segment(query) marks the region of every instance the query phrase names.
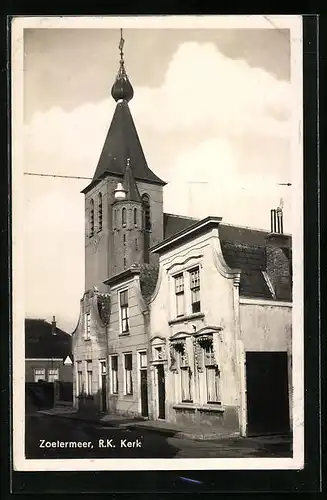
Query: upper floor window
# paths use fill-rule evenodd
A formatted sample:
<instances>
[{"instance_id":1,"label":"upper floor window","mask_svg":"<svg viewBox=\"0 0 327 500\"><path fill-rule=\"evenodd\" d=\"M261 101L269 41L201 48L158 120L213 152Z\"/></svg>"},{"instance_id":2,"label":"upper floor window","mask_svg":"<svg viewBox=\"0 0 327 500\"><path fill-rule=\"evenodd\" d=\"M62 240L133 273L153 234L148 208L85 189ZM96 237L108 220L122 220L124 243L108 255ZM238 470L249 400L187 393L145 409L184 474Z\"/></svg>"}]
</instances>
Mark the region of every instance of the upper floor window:
<instances>
[{"instance_id":1,"label":"upper floor window","mask_svg":"<svg viewBox=\"0 0 327 500\"><path fill-rule=\"evenodd\" d=\"M185 303L184 298L184 278L183 274L179 274L181 275L175 276L175 286L176 308L176 313L177 317L182 316L184 315L185 311L185 306L184 308Z\"/></svg>"},{"instance_id":2,"label":"upper floor window","mask_svg":"<svg viewBox=\"0 0 327 500\"><path fill-rule=\"evenodd\" d=\"M127 212L125 207L123 208L122 209L122 226L124 227L126 226L127 218Z\"/></svg>"},{"instance_id":3,"label":"upper floor window","mask_svg":"<svg viewBox=\"0 0 327 500\"><path fill-rule=\"evenodd\" d=\"M120 291L119 296L120 312L121 332L124 333L128 333L129 331L129 321L128 300L128 290L125 290L121 292Z\"/></svg>"},{"instance_id":4,"label":"upper floor window","mask_svg":"<svg viewBox=\"0 0 327 500\"><path fill-rule=\"evenodd\" d=\"M137 227L137 208L134 208L133 211L133 222L135 227Z\"/></svg>"},{"instance_id":5,"label":"upper floor window","mask_svg":"<svg viewBox=\"0 0 327 500\"><path fill-rule=\"evenodd\" d=\"M100 192L98 196L98 230L101 231L103 226L103 206L102 193Z\"/></svg>"},{"instance_id":6,"label":"upper floor window","mask_svg":"<svg viewBox=\"0 0 327 500\"><path fill-rule=\"evenodd\" d=\"M92 198L90 201L90 236L91 238L94 234L94 201Z\"/></svg>"},{"instance_id":7,"label":"upper floor window","mask_svg":"<svg viewBox=\"0 0 327 500\"><path fill-rule=\"evenodd\" d=\"M45 380L45 368L37 368L35 369L34 370L34 382L38 382L40 380Z\"/></svg>"},{"instance_id":8,"label":"upper floor window","mask_svg":"<svg viewBox=\"0 0 327 500\"><path fill-rule=\"evenodd\" d=\"M200 312L200 306L201 308L200 299L200 273L199 268L196 268L191 271L190 272L190 283L191 297L191 301L192 313L195 313Z\"/></svg>"},{"instance_id":9,"label":"upper floor window","mask_svg":"<svg viewBox=\"0 0 327 500\"><path fill-rule=\"evenodd\" d=\"M48 372L48 382L53 382L57 380L59 380L59 369L57 368L55 369L49 369Z\"/></svg>"},{"instance_id":10,"label":"upper floor window","mask_svg":"<svg viewBox=\"0 0 327 500\"><path fill-rule=\"evenodd\" d=\"M114 212L114 227L118 226L117 225L117 209L115 209Z\"/></svg>"},{"instance_id":11,"label":"upper floor window","mask_svg":"<svg viewBox=\"0 0 327 500\"><path fill-rule=\"evenodd\" d=\"M84 326L84 335L86 340L90 338L91 323L90 319L90 313L86 313L85 315Z\"/></svg>"},{"instance_id":12,"label":"upper floor window","mask_svg":"<svg viewBox=\"0 0 327 500\"><path fill-rule=\"evenodd\" d=\"M151 221L150 204L150 200L149 195L145 194L142 197L143 214L143 218L144 222L143 223L143 227L146 231L150 231L151 229Z\"/></svg>"}]
</instances>

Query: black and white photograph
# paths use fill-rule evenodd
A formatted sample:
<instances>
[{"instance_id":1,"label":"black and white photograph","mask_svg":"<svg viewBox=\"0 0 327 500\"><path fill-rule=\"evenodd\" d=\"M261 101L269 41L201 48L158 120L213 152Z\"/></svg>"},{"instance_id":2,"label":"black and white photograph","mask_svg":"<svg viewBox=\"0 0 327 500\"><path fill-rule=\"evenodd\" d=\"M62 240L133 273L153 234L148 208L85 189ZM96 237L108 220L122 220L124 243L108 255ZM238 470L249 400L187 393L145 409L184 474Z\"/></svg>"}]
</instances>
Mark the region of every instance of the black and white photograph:
<instances>
[{"instance_id":1,"label":"black and white photograph","mask_svg":"<svg viewBox=\"0 0 327 500\"><path fill-rule=\"evenodd\" d=\"M12 20L12 81L13 385L13 464L16 471L86 470L295 469L303 468L303 290L302 27L302 16L257 16L17 17Z\"/></svg>"}]
</instances>

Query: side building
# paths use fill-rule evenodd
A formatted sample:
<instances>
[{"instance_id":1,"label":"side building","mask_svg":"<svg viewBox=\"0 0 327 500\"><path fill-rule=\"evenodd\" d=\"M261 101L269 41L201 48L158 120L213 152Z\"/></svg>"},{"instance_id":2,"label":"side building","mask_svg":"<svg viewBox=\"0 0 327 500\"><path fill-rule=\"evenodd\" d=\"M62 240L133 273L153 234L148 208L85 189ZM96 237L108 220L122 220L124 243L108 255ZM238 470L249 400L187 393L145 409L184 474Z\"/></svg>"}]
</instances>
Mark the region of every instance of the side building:
<instances>
[{"instance_id":1,"label":"side building","mask_svg":"<svg viewBox=\"0 0 327 500\"><path fill-rule=\"evenodd\" d=\"M43 319L26 318L25 323L25 382L37 382L41 380L49 382L59 381L64 382L73 382L72 336L57 327L56 320L54 316L52 322L50 323Z\"/></svg>"}]
</instances>

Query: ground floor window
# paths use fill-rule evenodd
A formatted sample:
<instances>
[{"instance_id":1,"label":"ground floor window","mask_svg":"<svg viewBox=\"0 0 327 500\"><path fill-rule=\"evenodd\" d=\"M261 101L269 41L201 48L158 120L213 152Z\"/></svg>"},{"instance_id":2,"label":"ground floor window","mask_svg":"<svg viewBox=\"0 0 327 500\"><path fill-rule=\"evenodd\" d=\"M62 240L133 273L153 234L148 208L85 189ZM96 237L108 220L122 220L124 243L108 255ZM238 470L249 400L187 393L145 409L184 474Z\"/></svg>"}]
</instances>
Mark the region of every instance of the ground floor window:
<instances>
[{"instance_id":1,"label":"ground floor window","mask_svg":"<svg viewBox=\"0 0 327 500\"><path fill-rule=\"evenodd\" d=\"M192 373L189 364L189 359L187 354L186 345L185 341L174 342L174 347L177 364L176 368L177 368L180 386L181 400L183 402L193 402L192 391Z\"/></svg>"},{"instance_id":2,"label":"ground floor window","mask_svg":"<svg viewBox=\"0 0 327 500\"><path fill-rule=\"evenodd\" d=\"M48 372L48 380L49 382L53 382L59 380L59 369L49 369Z\"/></svg>"},{"instance_id":3,"label":"ground floor window","mask_svg":"<svg viewBox=\"0 0 327 500\"><path fill-rule=\"evenodd\" d=\"M82 394L84 390L83 385L83 379L82 362L80 361L76 363L76 371L77 375L76 380L76 392L77 396L81 395Z\"/></svg>"},{"instance_id":4,"label":"ground floor window","mask_svg":"<svg viewBox=\"0 0 327 500\"><path fill-rule=\"evenodd\" d=\"M34 382L38 382L40 380L45 380L45 369L43 368L36 368L38 369L34 369Z\"/></svg>"},{"instance_id":5,"label":"ground floor window","mask_svg":"<svg viewBox=\"0 0 327 500\"><path fill-rule=\"evenodd\" d=\"M204 353L204 362L206 378L206 385L207 403L213 403L220 404L221 400L220 395L220 373L215 359L212 339L210 342L206 343L203 349Z\"/></svg>"},{"instance_id":6,"label":"ground floor window","mask_svg":"<svg viewBox=\"0 0 327 500\"><path fill-rule=\"evenodd\" d=\"M86 361L86 395L92 395L92 381L93 377L92 366L92 361Z\"/></svg>"},{"instance_id":7,"label":"ground floor window","mask_svg":"<svg viewBox=\"0 0 327 500\"><path fill-rule=\"evenodd\" d=\"M111 370L111 393L114 394L118 394L118 357L117 355L113 355L110 360L111 360L110 366Z\"/></svg>"},{"instance_id":8,"label":"ground floor window","mask_svg":"<svg viewBox=\"0 0 327 500\"><path fill-rule=\"evenodd\" d=\"M125 394L128 395L132 395L133 393L133 389L132 368L132 355L133 354L129 353L124 355L124 363L125 383Z\"/></svg>"}]
</instances>

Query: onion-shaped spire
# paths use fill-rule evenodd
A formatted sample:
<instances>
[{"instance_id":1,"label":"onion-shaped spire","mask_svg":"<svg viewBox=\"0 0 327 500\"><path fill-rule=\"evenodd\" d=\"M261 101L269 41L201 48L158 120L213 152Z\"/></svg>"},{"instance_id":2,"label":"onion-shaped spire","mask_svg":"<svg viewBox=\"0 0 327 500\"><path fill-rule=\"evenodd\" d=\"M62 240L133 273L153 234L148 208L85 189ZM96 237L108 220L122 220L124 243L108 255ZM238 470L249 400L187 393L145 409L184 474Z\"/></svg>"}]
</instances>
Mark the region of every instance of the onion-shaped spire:
<instances>
[{"instance_id":1,"label":"onion-shaped spire","mask_svg":"<svg viewBox=\"0 0 327 500\"><path fill-rule=\"evenodd\" d=\"M119 70L114 83L111 90L111 94L115 101L124 100L128 102L132 99L134 95L134 91L126 73L124 62L124 56L123 49L125 40L123 38L122 28L121 31L121 36L119 45L120 55L120 65Z\"/></svg>"}]
</instances>

